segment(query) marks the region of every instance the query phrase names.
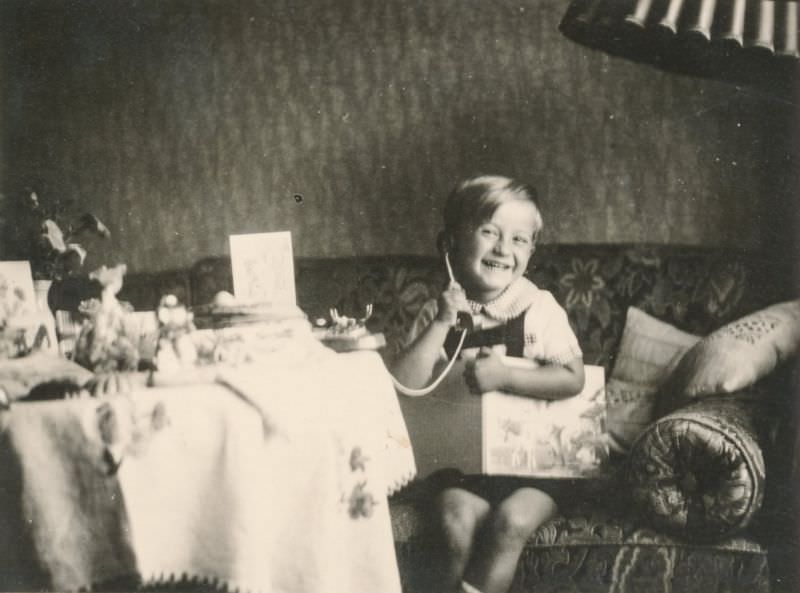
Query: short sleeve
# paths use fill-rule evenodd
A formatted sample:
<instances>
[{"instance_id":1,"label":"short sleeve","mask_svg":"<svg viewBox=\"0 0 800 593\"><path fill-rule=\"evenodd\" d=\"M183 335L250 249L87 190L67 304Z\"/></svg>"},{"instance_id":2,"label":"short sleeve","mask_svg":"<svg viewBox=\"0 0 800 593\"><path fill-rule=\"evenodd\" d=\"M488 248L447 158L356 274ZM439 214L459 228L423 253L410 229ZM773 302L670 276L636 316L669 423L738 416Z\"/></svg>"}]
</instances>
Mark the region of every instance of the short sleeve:
<instances>
[{"instance_id":1,"label":"short sleeve","mask_svg":"<svg viewBox=\"0 0 800 593\"><path fill-rule=\"evenodd\" d=\"M527 310L525 318L525 356L550 364L565 364L577 358L582 358L582 353L577 339L570 325L566 312L549 292L542 290L540 296Z\"/></svg>"},{"instance_id":2,"label":"short sleeve","mask_svg":"<svg viewBox=\"0 0 800 593\"><path fill-rule=\"evenodd\" d=\"M434 299L429 299L422 307L418 313L405 337L400 343L401 350L407 349L423 332L433 321L438 313L438 302Z\"/></svg>"}]
</instances>

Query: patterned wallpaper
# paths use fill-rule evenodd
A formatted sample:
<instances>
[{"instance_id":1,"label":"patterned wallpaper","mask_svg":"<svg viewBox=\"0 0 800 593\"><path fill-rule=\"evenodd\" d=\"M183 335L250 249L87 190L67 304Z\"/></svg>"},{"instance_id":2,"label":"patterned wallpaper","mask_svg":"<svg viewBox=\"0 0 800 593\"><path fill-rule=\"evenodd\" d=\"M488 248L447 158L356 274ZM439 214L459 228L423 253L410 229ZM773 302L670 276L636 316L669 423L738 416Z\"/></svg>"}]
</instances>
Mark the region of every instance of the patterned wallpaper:
<instances>
[{"instance_id":1,"label":"patterned wallpaper","mask_svg":"<svg viewBox=\"0 0 800 593\"><path fill-rule=\"evenodd\" d=\"M186 265L206 255L227 253L228 234L291 229L296 253L303 256L433 252L443 197L459 178L482 171L518 176L539 186L548 242L642 242L768 246L792 236L790 188L797 187L787 131L792 128L793 105L728 85L672 75L583 48L564 38L556 29L567 4L562 0L238 0L142 0L135 2L8 0L1 9L4 71L2 169L6 224L14 222L9 197L24 186L36 187L42 200L94 211L114 232L109 248L91 253L96 262L126 261L135 270L156 270Z\"/></svg>"}]
</instances>

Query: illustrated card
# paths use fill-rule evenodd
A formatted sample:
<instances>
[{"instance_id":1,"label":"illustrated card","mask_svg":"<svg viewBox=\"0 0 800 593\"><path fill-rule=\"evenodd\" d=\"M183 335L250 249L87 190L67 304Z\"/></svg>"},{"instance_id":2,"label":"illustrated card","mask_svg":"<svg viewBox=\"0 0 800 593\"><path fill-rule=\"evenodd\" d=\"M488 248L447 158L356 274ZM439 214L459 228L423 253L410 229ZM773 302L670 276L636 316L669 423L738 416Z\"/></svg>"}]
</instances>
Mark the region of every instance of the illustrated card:
<instances>
[{"instance_id":1,"label":"illustrated card","mask_svg":"<svg viewBox=\"0 0 800 593\"><path fill-rule=\"evenodd\" d=\"M608 450L604 379L604 370L602 366L585 365L586 382L582 392L572 397L554 401L517 396L499 392L491 392L478 396L471 393L464 379L465 360L456 361L451 371L430 395L419 397L400 396L400 403L414 452L419 476L424 477L444 468L455 468L467 474L513 475L540 478L588 478L603 474L607 466ZM505 364L519 366L536 364L520 358L504 357Z\"/></svg>"},{"instance_id":2,"label":"illustrated card","mask_svg":"<svg viewBox=\"0 0 800 593\"><path fill-rule=\"evenodd\" d=\"M585 365L586 380L583 391L577 395L566 399L550 401L517 396L499 392L485 393L482 398L483 472L487 474L498 474L541 477L578 478L594 477L602 472L608 459L608 445L605 419L606 415L604 369L600 366Z\"/></svg>"},{"instance_id":3,"label":"illustrated card","mask_svg":"<svg viewBox=\"0 0 800 593\"><path fill-rule=\"evenodd\" d=\"M277 305L296 305L295 283L291 233L287 231L232 235L229 237L231 254L234 294L237 300L244 302L267 302Z\"/></svg>"},{"instance_id":4,"label":"illustrated card","mask_svg":"<svg viewBox=\"0 0 800 593\"><path fill-rule=\"evenodd\" d=\"M29 261L0 261L0 358L12 358L26 354L35 349L42 349L57 353L57 340L53 317L45 310L39 310Z\"/></svg>"},{"instance_id":5,"label":"illustrated card","mask_svg":"<svg viewBox=\"0 0 800 593\"><path fill-rule=\"evenodd\" d=\"M0 320L6 321L35 313L37 309L30 265L28 261L1 261L0 266Z\"/></svg>"}]
</instances>

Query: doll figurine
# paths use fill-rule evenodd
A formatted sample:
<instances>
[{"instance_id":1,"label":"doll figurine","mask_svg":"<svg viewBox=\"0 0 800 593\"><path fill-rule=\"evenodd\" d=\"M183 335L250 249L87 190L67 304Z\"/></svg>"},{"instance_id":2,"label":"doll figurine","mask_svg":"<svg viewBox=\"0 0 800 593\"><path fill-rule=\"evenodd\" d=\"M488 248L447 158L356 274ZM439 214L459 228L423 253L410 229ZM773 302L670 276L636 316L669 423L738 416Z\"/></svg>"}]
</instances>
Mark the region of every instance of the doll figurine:
<instances>
[{"instance_id":1,"label":"doll figurine","mask_svg":"<svg viewBox=\"0 0 800 593\"><path fill-rule=\"evenodd\" d=\"M156 365L159 371L172 372L184 366L190 366L196 364L198 357L198 352L190 334L196 330L193 321L193 314L172 295L166 295L161 298L158 309L159 335L156 356Z\"/></svg>"}]
</instances>

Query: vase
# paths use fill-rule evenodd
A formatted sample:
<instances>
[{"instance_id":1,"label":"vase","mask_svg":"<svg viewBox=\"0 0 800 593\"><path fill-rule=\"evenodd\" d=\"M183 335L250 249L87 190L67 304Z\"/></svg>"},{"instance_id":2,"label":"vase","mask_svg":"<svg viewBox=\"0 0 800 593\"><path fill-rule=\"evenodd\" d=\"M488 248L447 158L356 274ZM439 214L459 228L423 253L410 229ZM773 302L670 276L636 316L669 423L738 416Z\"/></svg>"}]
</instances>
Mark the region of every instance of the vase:
<instances>
[{"instance_id":1,"label":"vase","mask_svg":"<svg viewBox=\"0 0 800 593\"><path fill-rule=\"evenodd\" d=\"M41 323L46 330L46 340L36 345L40 348L53 353L58 353L58 344L55 317L49 305L48 298L52 285L52 280L46 279L34 280L34 290L37 310L41 318Z\"/></svg>"},{"instance_id":2,"label":"vase","mask_svg":"<svg viewBox=\"0 0 800 593\"><path fill-rule=\"evenodd\" d=\"M34 289L37 308L40 312L47 313L51 312L48 302L48 295L52 285L52 280L46 279L42 279L38 280L34 280Z\"/></svg>"}]
</instances>

